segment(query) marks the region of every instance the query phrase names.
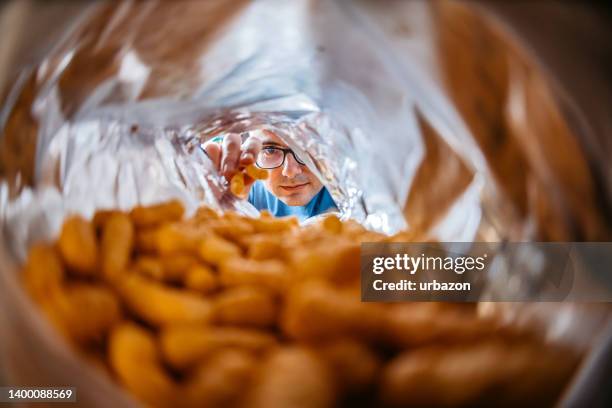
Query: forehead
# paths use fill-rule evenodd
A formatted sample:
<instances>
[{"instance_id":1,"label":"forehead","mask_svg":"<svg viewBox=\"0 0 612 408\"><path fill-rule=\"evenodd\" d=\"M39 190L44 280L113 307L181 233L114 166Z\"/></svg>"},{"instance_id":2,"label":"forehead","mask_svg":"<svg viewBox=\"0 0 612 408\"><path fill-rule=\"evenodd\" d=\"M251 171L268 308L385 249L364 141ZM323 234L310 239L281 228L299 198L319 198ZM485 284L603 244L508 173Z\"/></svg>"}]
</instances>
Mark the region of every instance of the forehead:
<instances>
[{"instance_id":1,"label":"forehead","mask_svg":"<svg viewBox=\"0 0 612 408\"><path fill-rule=\"evenodd\" d=\"M263 130L260 136L262 141L263 146L264 145L268 144L281 146L283 147L287 147L287 146L279 136L278 136L274 133L268 130Z\"/></svg>"}]
</instances>

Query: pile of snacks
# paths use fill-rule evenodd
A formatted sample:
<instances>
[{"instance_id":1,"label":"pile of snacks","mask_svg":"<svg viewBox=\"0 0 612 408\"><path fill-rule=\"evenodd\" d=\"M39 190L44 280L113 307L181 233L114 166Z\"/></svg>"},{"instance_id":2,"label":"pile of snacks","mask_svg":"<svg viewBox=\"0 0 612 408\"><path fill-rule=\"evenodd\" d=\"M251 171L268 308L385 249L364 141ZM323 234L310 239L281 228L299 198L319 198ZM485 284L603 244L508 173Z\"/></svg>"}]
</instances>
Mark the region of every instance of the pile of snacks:
<instances>
[{"instance_id":1,"label":"pile of snacks","mask_svg":"<svg viewBox=\"0 0 612 408\"><path fill-rule=\"evenodd\" d=\"M87 360L98 365L147 406L166 407L260 407L401 406L451 406L496 403L552 404L574 369L577 359L569 352L544 344L533 336L501 327L495 321L479 319L474 305L431 303L366 304L360 301L359 259L360 242L411 240L406 232L390 237L368 231L355 222L343 222L332 215L313 225L301 227L294 218L274 218L265 212L257 219L202 208L191 218L183 220L183 207L177 201L133 209L130 213L100 210L90 222L75 215L66 219L57 243L33 245L23 272L24 285L46 315Z\"/></svg>"}]
</instances>

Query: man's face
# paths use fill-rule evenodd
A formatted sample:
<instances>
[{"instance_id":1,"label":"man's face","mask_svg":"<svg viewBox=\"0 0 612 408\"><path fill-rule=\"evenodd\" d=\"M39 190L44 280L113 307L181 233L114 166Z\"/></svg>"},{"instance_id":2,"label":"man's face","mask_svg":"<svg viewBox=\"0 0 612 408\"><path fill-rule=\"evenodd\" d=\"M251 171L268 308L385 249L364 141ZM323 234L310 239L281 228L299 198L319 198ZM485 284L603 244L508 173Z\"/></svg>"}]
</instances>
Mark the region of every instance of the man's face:
<instances>
[{"instance_id":1,"label":"man's face","mask_svg":"<svg viewBox=\"0 0 612 408\"><path fill-rule=\"evenodd\" d=\"M283 165L274 169L268 170L269 175L265 182L267 189L283 202L290 206L303 206L309 203L314 196L323 188L322 184L313 173L309 170L307 166L299 164L294 158L292 154L287 153ZM271 146L285 148L289 148L280 138L273 133L268 131L264 131L261 136L263 149L267 146Z\"/></svg>"}]
</instances>

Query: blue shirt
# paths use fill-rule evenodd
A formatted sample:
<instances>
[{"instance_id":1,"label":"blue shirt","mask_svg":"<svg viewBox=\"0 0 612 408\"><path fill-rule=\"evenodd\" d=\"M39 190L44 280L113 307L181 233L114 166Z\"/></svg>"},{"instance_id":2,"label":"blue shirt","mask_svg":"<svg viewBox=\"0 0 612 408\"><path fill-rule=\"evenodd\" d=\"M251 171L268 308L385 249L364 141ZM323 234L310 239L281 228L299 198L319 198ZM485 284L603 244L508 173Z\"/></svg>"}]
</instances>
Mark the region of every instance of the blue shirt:
<instances>
[{"instance_id":1,"label":"blue shirt","mask_svg":"<svg viewBox=\"0 0 612 408\"><path fill-rule=\"evenodd\" d=\"M328 190L324 187L313 197L309 203L304 206L290 206L284 203L266 189L265 185L261 181L256 181L250 189L248 200L258 211L267 210L273 215L277 217L290 216L295 216L301 221L306 219L336 208L336 206Z\"/></svg>"}]
</instances>

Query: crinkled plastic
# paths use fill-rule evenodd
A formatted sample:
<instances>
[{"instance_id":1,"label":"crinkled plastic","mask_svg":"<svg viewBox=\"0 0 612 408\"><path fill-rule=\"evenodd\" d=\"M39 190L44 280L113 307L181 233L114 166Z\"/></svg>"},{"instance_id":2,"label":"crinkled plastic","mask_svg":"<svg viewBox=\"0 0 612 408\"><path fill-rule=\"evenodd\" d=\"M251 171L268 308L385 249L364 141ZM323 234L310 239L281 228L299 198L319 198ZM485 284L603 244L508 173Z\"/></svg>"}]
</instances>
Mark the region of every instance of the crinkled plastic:
<instances>
[{"instance_id":1,"label":"crinkled plastic","mask_svg":"<svg viewBox=\"0 0 612 408\"><path fill-rule=\"evenodd\" d=\"M0 115L0 149L2 248L0 282L0 303L3 332L0 349L10 380L16 382L69 384L77 386L82 406L126 406L132 402L106 379L81 363L55 335L19 288L17 268L32 241L55 236L66 213L77 212L90 216L96 208L129 208L178 196L191 211L201 204L255 215L253 207L232 197L198 146L212 135L272 129L294 149L329 189L343 217L356 219L370 228L388 233L409 229L441 241L609 240L612 231L600 181L608 182L568 122L554 86L529 53L499 27L459 3L289 0L172 2L168 1L98 3L88 6L64 38L39 64L23 72L6 99ZM585 350L602 319L599 313L567 305L537 309L538 324L553 340L570 342ZM534 313L533 307L505 307L505 315L518 321Z\"/></svg>"}]
</instances>

